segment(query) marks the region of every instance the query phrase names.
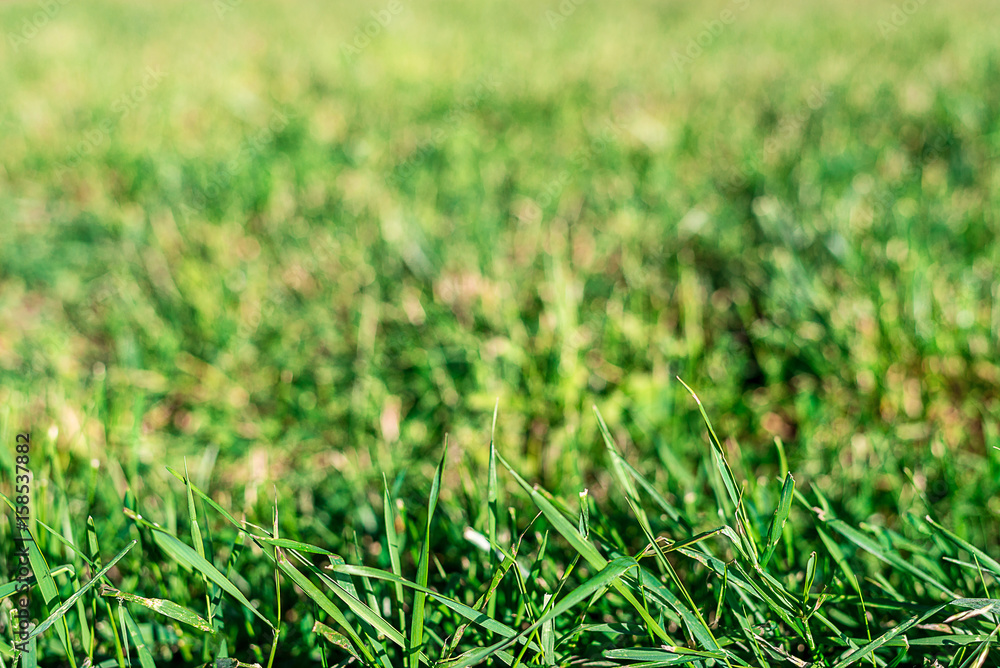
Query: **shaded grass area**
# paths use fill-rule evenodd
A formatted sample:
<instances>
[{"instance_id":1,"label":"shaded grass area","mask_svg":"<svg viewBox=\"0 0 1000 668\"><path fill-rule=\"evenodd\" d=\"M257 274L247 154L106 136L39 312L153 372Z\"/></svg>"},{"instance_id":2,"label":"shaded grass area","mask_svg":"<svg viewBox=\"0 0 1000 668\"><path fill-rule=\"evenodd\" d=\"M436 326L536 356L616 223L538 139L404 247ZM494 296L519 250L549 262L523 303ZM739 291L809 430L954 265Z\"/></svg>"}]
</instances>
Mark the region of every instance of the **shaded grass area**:
<instances>
[{"instance_id":1,"label":"shaded grass area","mask_svg":"<svg viewBox=\"0 0 1000 668\"><path fill-rule=\"evenodd\" d=\"M651 483L639 493L653 532L679 541L728 522L736 533L641 561L666 584L674 567L710 627L713 611L741 661L777 661L751 635L800 657L833 656L950 597L975 597L994 576L938 529L921 519L928 513L996 558L1000 291L997 286L998 51L988 28L994 7L970 0L952 14L927 3L899 19L895 5L805 6L777 17L749 3L612 6L586 2L559 22L527 3L407 6L355 53L346 50L382 7L240 5L142 8L125 2L63 7L22 44L6 40L0 107L0 390L7 436L30 428L36 441L34 513L82 547L91 515L105 560L140 539L108 577L118 592L173 601L202 615L218 584L193 579L122 505L198 548L225 574L235 530L210 508L197 540L185 491L161 467L189 468L193 482L236 518L272 528L275 493L282 535L343 554L351 563L389 568L382 476L404 511L398 522L406 578L424 572L438 591L473 606L500 564L465 538L467 525L488 535L483 490L491 468L485 430L499 396L496 442L513 468L569 504L562 513L583 533L576 497L584 489L601 558L635 555L648 543L590 409L600 406L624 455ZM489 602L492 617L519 630L544 615L545 595L573 591L602 570L545 513L536 522L528 494L501 473L510 498L495 510L499 545L510 552L525 530L523 591L511 570ZM579 623L625 624L575 637L569 615L542 626L526 656L597 656L609 643L663 642L622 591L651 606L633 568L608 578L622 588L592 606ZM316 619L336 628L283 571L284 607L273 592L275 546L247 537L231 578L273 624L284 609L280 656L317 657ZM720 445L745 483L746 533L762 548L789 469L804 496L790 511L796 530L762 569L705 454L713 451L679 376L696 388L727 439ZM268 625L226 597L224 635L242 660L268 661ZM134 601L128 606L142 632L191 663L220 649L151 614ZM37 526L31 528L51 565L73 564L55 579L63 600L90 577L84 560ZM450 440L425 570L419 569L429 489L446 432ZM462 615L429 602L427 655L437 658ZM707 648L661 599L652 619L678 643ZM824 586L833 594L829 624L799 621ZM797 592L745 599L729 576ZM0 11L15 35L38 7L9 2ZM116 626L92 611L101 638L98 654L113 657ZM353 651L379 654L357 612L344 609L359 637ZM462 650L500 640L472 629L461 637ZM894 549L923 576L874 557ZM378 601L400 599L395 585L371 581ZM746 569L717 579L712 555ZM869 627L860 622L858 588L873 602ZM811 551L817 550L815 586L802 594ZM403 618L379 612L414 643ZM57 606L34 597L39 622ZM13 451L1 450L0 467L13 474ZM978 649L947 651L959 666ZM59 637L49 631L44 651L58 653ZM10 551L0 554L0 573L12 572ZM403 656L383 637L392 666ZM538 651L555 633L565 645ZM963 563L932 566L942 553ZM803 629L822 635L814 651ZM79 651L82 628L68 628Z\"/></svg>"}]
</instances>

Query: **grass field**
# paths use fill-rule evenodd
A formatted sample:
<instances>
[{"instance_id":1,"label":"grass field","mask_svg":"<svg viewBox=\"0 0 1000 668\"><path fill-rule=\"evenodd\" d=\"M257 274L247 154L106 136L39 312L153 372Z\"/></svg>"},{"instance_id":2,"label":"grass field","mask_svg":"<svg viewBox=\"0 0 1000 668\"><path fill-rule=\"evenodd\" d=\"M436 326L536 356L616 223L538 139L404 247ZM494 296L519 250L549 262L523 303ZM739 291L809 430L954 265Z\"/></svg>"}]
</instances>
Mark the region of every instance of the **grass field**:
<instances>
[{"instance_id":1,"label":"grass field","mask_svg":"<svg viewBox=\"0 0 1000 668\"><path fill-rule=\"evenodd\" d=\"M0 491L7 502L0 526L0 666L441 665L1000 666L1000 374L1000 45L995 38L1000 7L984 0L808 3L776 8L750 0L654 2L314 2L2 2L0 7ZM32 638L16 656L23 585Z\"/></svg>"}]
</instances>

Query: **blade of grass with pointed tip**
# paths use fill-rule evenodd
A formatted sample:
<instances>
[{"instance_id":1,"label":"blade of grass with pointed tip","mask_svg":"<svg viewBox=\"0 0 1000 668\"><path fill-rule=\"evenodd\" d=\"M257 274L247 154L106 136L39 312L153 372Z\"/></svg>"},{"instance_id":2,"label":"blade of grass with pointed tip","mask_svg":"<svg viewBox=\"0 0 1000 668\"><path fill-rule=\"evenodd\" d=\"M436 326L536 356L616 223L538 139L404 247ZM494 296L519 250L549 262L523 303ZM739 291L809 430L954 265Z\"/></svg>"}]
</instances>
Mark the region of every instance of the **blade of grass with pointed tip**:
<instances>
[{"instance_id":1,"label":"blade of grass with pointed tip","mask_svg":"<svg viewBox=\"0 0 1000 668\"><path fill-rule=\"evenodd\" d=\"M687 603L687 607L675 600L677 605L672 607L685 619L692 634L708 649L719 649L719 645L702 615L654 536L648 517L640 504L637 491L624 467L625 460L620 455L604 419L598 408L593 407L606 448L611 458L612 467L616 477L624 490L627 502L637 519L643 532L653 548L653 553L662 571L666 573L679 589ZM689 542L671 547L675 549L696 543L721 530L719 529L693 538Z\"/></svg>"},{"instance_id":2,"label":"blade of grass with pointed tip","mask_svg":"<svg viewBox=\"0 0 1000 668\"><path fill-rule=\"evenodd\" d=\"M398 577L402 576L399 539L395 526L396 515L395 508L390 494L385 476L383 474L383 507L386 532L386 540L392 572ZM404 593L403 585L397 583L394 587L396 608L399 619L399 629L406 629L406 619Z\"/></svg>"},{"instance_id":3,"label":"blade of grass with pointed tip","mask_svg":"<svg viewBox=\"0 0 1000 668\"><path fill-rule=\"evenodd\" d=\"M783 533L784 528L790 514L792 501L794 497L794 478L789 472L785 478L782 488L779 504L774 513L769 528L764 552L760 560L761 568L766 567Z\"/></svg>"},{"instance_id":4,"label":"blade of grass with pointed tip","mask_svg":"<svg viewBox=\"0 0 1000 668\"><path fill-rule=\"evenodd\" d=\"M691 395L695 400L701 415L710 435L710 439L714 461L723 481L725 488L734 507L736 519L741 531L738 532L746 550L755 563L759 562L757 549L752 537L753 531L742 502L742 496L734 474L727 457L723 446L699 397L679 376L677 379Z\"/></svg>"},{"instance_id":5,"label":"blade of grass with pointed tip","mask_svg":"<svg viewBox=\"0 0 1000 668\"><path fill-rule=\"evenodd\" d=\"M232 596L260 619L270 628L274 630L273 624L256 609L237 587L214 566L187 545L165 530L150 523L145 524L153 530L154 539L161 549L179 564L190 570L194 570L202 574Z\"/></svg>"},{"instance_id":6,"label":"blade of grass with pointed tip","mask_svg":"<svg viewBox=\"0 0 1000 668\"><path fill-rule=\"evenodd\" d=\"M416 581L421 587L426 587L428 582L430 538L432 522L440 490L443 471L446 460L448 445L446 437L443 453L435 473L429 497L426 525L418 565ZM426 594L418 590L415 595L411 614L411 623L410 644L406 647L409 663L413 668L417 668L420 664L420 654L422 650L425 618L424 620Z\"/></svg>"},{"instance_id":7,"label":"blade of grass with pointed tip","mask_svg":"<svg viewBox=\"0 0 1000 668\"><path fill-rule=\"evenodd\" d=\"M185 471L184 478L189 518L192 543L196 552L202 559L206 559L206 555L200 527L197 516L192 487L185 457L184 462ZM208 582L206 578L205 583L207 588Z\"/></svg>"},{"instance_id":8,"label":"blade of grass with pointed tip","mask_svg":"<svg viewBox=\"0 0 1000 668\"><path fill-rule=\"evenodd\" d=\"M127 547L122 550L116 557L99 571L88 583L74 593L43 622L30 633L29 637L36 637L42 633L62 618L68 610L72 607L76 600L82 596L96 583L120 560L133 548L138 541L132 540Z\"/></svg>"},{"instance_id":9,"label":"blade of grass with pointed tip","mask_svg":"<svg viewBox=\"0 0 1000 668\"><path fill-rule=\"evenodd\" d=\"M489 451L487 495L488 529L488 539L491 546L490 561L491 570L496 571L497 565L497 533L499 518L499 493L497 476L496 461L495 431L499 405L499 396L495 404L492 421ZM496 616L495 611L496 601L494 597L490 596L487 602L487 615L492 618Z\"/></svg>"},{"instance_id":10,"label":"blade of grass with pointed tip","mask_svg":"<svg viewBox=\"0 0 1000 668\"><path fill-rule=\"evenodd\" d=\"M166 468L168 472L180 481L190 486L191 490L205 501L211 507L219 513L238 529L243 530L243 525L239 522L229 513L202 491L195 485L186 480L184 476L167 465Z\"/></svg>"},{"instance_id":11,"label":"blade of grass with pointed tip","mask_svg":"<svg viewBox=\"0 0 1000 668\"><path fill-rule=\"evenodd\" d=\"M188 510L192 543L197 554L207 563L205 547L195 505L194 496L186 459L185 456L184 461L184 477L187 506ZM205 587L205 603L207 613L210 623L214 615L211 601L213 589L207 576L202 572L202 577ZM207 659L207 642L203 646L203 659Z\"/></svg>"},{"instance_id":12,"label":"blade of grass with pointed tip","mask_svg":"<svg viewBox=\"0 0 1000 668\"><path fill-rule=\"evenodd\" d=\"M569 520L541 494L520 477L503 457L498 454L497 458L523 489L527 492L549 522L577 551L593 568L604 569L608 562L590 542L581 535ZM675 644L663 628L649 614L645 608L626 587L616 580L614 584L616 589L637 611L654 634L669 644Z\"/></svg>"},{"instance_id":13,"label":"blade of grass with pointed tip","mask_svg":"<svg viewBox=\"0 0 1000 668\"><path fill-rule=\"evenodd\" d=\"M293 549L298 551L329 556L337 556L332 552L320 547L289 539L273 538L254 535L255 539L275 547Z\"/></svg>"}]
</instances>

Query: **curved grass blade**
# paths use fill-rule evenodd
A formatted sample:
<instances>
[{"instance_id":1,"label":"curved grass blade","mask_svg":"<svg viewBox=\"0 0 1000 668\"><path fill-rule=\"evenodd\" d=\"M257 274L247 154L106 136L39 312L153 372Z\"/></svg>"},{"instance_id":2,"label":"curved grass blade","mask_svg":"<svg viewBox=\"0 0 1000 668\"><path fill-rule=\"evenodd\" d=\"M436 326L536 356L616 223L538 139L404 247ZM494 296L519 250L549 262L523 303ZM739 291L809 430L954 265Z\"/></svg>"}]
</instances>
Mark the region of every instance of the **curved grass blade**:
<instances>
[{"instance_id":1,"label":"curved grass blade","mask_svg":"<svg viewBox=\"0 0 1000 668\"><path fill-rule=\"evenodd\" d=\"M329 556L336 556L334 553L320 547L288 539L265 537L254 535L255 539L275 547L293 549L298 551Z\"/></svg>"},{"instance_id":2,"label":"curved grass blade","mask_svg":"<svg viewBox=\"0 0 1000 668\"><path fill-rule=\"evenodd\" d=\"M321 622L317 621L312 628L312 632L318 635L337 647L347 652L358 661L362 662L361 658L355 650L348 638Z\"/></svg>"},{"instance_id":3,"label":"curved grass blade","mask_svg":"<svg viewBox=\"0 0 1000 668\"><path fill-rule=\"evenodd\" d=\"M190 547L162 528L140 519L147 526L153 530L153 537L157 544L180 565L189 570L194 570L201 573L237 600L266 624L270 628L274 630L272 623L257 610L236 586L213 565L199 555Z\"/></svg>"},{"instance_id":4,"label":"curved grass blade","mask_svg":"<svg viewBox=\"0 0 1000 668\"><path fill-rule=\"evenodd\" d=\"M105 586L100 594L105 597L115 598L121 601L138 604L152 611L206 632L215 634L215 630L209 622L189 609L168 600L142 597L134 594L120 591L111 587Z\"/></svg>"},{"instance_id":5,"label":"curved grass blade","mask_svg":"<svg viewBox=\"0 0 1000 668\"><path fill-rule=\"evenodd\" d=\"M593 406L607 451L611 457L614 472L624 490L627 502L652 548L652 553L661 569L680 590L688 606L684 606L675 596L669 603L670 607L683 617L692 635L707 649L721 649L718 643L689 593L666 556L659 542L654 536L648 517L640 504L637 491L626 473L624 466L625 461L617 450L606 423L597 407ZM672 544L670 549L679 549L698 542L722 530L718 529L695 537L688 541ZM641 571L640 581L645 582L649 578Z\"/></svg>"}]
</instances>

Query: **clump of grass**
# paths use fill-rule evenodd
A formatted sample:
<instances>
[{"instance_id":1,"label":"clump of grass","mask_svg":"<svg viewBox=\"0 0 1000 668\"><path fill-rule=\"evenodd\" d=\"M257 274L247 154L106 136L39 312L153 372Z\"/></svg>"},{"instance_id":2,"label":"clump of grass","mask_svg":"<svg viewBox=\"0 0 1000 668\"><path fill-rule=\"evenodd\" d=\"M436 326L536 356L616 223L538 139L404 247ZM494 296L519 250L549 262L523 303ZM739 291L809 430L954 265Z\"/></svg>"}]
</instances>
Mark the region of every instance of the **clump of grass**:
<instances>
[{"instance_id":1,"label":"clump of grass","mask_svg":"<svg viewBox=\"0 0 1000 668\"><path fill-rule=\"evenodd\" d=\"M410 513L385 482L379 542L338 553L309 536L285 537L276 508L268 528L235 517L184 474L169 470L182 486L189 516L187 536L138 510L141 500L128 495L123 512L130 522L115 539L134 536L114 558L103 562L93 520L86 522L87 551L75 545L68 515L61 533L40 519L35 521L32 601L40 622L31 633L33 650L21 657L6 640L0 643L0 664L152 666L172 661L221 666L306 664L464 668L475 665L794 666L907 665L982 666L998 641L1000 602L989 595L1000 574L1000 562L929 517L905 516L910 535L838 517L830 501L815 487L803 493L790 472L753 489L739 476L697 396L692 392L706 426L705 483L694 512L678 505L618 449L602 416L594 409L612 482L606 503L623 511L606 514L583 489L572 503L526 481L491 442L488 480L476 502L480 511L475 517L439 516L437 505L449 459L441 454L423 513ZM499 514L500 496L507 488L515 499L506 519ZM13 584L0 585L0 601L13 596ZM260 587L268 571L275 585L272 592Z\"/></svg>"}]
</instances>

